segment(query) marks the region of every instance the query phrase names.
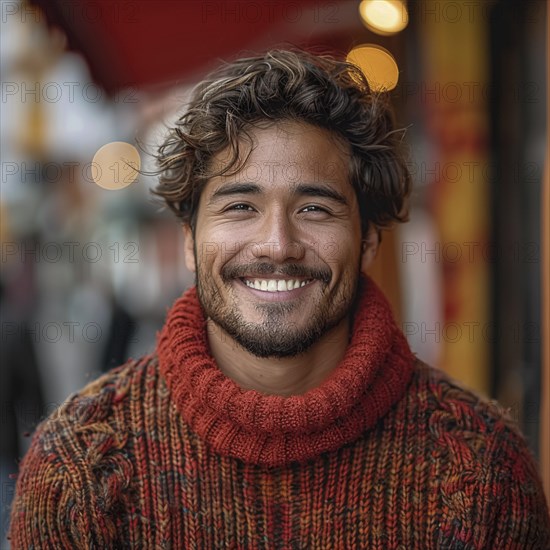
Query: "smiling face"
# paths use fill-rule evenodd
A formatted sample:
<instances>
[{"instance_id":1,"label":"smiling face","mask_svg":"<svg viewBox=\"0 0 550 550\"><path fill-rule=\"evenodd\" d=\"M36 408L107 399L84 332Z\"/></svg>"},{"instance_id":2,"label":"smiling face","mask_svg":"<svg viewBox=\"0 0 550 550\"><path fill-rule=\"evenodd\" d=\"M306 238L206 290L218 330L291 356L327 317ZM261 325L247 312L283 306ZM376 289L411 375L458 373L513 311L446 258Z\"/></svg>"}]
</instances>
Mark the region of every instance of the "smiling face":
<instances>
[{"instance_id":1,"label":"smiling face","mask_svg":"<svg viewBox=\"0 0 550 550\"><path fill-rule=\"evenodd\" d=\"M330 337L331 331L346 324L357 292L360 269L366 269L375 254L370 247L362 254L360 216L355 192L348 179L348 152L329 132L304 123L282 122L249 132L255 145L246 162L236 174L210 178L202 192L198 207L195 239L186 225L186 264L196 275L198 297L207 318L209 332L215 331L234 340L256 357L292 357L305 351L317 342ZM222 151L212 158L217 167L228 160L228 151Z\"/></svg>"}]
</instances>

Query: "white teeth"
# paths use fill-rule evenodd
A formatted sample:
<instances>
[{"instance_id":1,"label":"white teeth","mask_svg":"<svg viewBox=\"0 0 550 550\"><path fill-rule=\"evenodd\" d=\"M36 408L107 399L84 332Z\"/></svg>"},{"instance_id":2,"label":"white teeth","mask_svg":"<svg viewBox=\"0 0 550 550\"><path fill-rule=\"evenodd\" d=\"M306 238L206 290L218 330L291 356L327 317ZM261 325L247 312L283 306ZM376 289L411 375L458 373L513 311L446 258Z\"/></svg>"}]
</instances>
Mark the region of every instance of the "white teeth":
<instances>
[{"instance_id":1,"label":"white teeth","mask_svg":"<svg viewBox=\"0 0 550 550\"><path fill-rule=\"evenodd\" d=\"M257 279L253 280L244 280L245 284L250 287L259 290L270 292L279 292L292 290L306 285L312 282L312 280L305 281L293 280L276 280Z\"/></svg>"}]
</instances>

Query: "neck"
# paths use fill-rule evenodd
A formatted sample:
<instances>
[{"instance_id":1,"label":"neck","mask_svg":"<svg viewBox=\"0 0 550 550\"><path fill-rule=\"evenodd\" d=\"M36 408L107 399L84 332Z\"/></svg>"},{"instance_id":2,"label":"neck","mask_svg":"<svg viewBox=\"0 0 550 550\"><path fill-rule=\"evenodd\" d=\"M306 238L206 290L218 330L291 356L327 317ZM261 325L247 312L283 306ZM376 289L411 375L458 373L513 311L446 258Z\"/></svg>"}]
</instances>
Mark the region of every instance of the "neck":
<instances>
[{"instance_id":1,"label":"neck","mask_svg":"<svg viewBox=\"0 0 550 550\"><path fill-rule=\"evenodd\" d=\"M353 441L370 428L404 395L414 370L415 359L403 335L394 322L388 302L373 281L366 279L361 283L357 310L347 321L352 329L349 342L345 322L326 335L299 358L272 361L248 357L242 350L237 353L228 337L229 347L223 347L217 342L200 305L195 287L188 290L174 305L158 338L157 349L162 376L186 425L207 442L213 451L254 464L271 467L306 461ZM300 395L267 395L259 391L242 389L238 383L222 372L219 365L246 383L269 391L296 392L310 384L318 386ZM291 376L293 381L284 380L285 375Z\"/></svg>"},{"instance_id":2,"label":"neck","mask_svg":"<svg viewBox=\"0 0 550 550\"><path fill-rule=\"evenodd\" d=\"M285 396L300 395L320 385L338 365L343 358L349 342L349 319L347 318L323 336L320 340L304 353L297 356L282 358L260 358L253 355L238 344L220 327L209 318L207 322L208 328L207 332L210 351L220 370L244 390L255 390L265 394Z\"/></svg>"}]
</instances>

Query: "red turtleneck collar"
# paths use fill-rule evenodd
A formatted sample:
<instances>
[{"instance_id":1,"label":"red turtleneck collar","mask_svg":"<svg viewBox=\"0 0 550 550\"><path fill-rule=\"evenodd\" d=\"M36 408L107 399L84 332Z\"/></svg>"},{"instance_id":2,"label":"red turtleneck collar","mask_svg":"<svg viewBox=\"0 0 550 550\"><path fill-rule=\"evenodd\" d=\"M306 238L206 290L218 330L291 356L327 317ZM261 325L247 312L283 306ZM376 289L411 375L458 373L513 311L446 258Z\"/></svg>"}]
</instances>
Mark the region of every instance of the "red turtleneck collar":
<instances>
[{"instance_id":1,"label":"red turtleneck collar","mask_svg":"<svg viewBox=\"0 0 550 550\"><path fill-rule=\"evenodd\" d=\"M206 321L194 287L186 291L174 304L158 337L157 349L161 370L181 414L195 432L216 452L251 463L268 466L278 466L294 461L305 461L357 439L365 431L372 427L404 394L412 375L414 358L403 335L394 322L389 303L371 278L361 278L358 310L355 315L350 343L342 360L331 374L317 387L303 394L286 397L266 394L253 390L244 390L221 372L210 353L205 329Z\"/></svg>"}]
</instances>

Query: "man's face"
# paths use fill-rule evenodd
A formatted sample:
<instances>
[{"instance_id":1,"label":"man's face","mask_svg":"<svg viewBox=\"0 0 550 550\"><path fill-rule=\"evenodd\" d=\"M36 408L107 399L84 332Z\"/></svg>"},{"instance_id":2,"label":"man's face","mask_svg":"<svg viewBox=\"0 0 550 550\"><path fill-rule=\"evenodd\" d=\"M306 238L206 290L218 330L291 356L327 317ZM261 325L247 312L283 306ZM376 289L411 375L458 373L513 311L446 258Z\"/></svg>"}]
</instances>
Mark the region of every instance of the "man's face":
<instances>
[{"instance_id":1,"label":"man's face","mask_svg":"<svg viewBox=\"0 0 550 550\"><path fill-rule=\"evenodd\" d=\"M228 335L256 357L288 357L298 355L323 338L329 338L329 330L346 321L357 293L361 259L360 216L355 192L348 179L348 153L328 132L303 123L284 122L250 131L255 145L247 161L236 174L212 178L207 182L199 202L194 242L190 230L186 226L186 261L189 268L195 271L198 296L207 317L210 331L219 330L224 337ZM216 168L224 166L228 158L228 151L222 151L212 158Z\"/></svg>"}]
</instances>

